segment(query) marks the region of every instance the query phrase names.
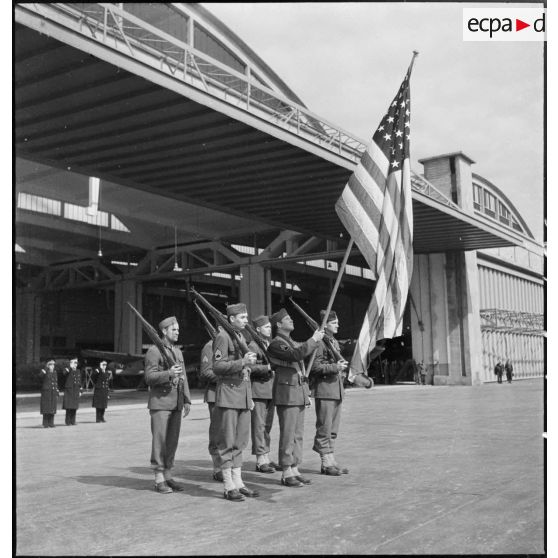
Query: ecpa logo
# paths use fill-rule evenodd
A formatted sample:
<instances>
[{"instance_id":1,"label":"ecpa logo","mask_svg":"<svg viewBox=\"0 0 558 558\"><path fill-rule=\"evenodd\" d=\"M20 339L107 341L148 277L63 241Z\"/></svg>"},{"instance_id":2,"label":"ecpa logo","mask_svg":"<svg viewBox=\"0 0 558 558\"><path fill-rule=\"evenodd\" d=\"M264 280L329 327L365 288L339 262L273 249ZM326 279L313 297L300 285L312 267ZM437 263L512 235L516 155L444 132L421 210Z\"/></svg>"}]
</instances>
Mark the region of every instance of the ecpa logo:
<instances>
[{"instance_id":1,"label":"ecpa logo","mask_svg":"<svg viewBox=\"0 0 558 558\"><path fill-rule=\"evenodd\" d=\"M537 41L546 40L546 13L544 9L534 8L463 8L463 40L468 41Z\"/></svg>"}]
</instances>

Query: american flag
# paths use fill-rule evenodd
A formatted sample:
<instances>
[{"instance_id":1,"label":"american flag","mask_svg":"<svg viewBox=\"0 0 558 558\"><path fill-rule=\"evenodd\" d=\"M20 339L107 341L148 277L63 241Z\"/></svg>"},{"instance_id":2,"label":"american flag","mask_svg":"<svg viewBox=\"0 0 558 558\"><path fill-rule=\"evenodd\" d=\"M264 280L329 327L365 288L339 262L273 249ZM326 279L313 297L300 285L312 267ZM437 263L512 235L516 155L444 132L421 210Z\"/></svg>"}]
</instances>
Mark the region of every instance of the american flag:
<instances>
[{"instance_id":1,"label":"american flag","mask_svg":"<svg viewBox=\"0 0 558 558\"><path fill-rule=\"evenodd\" d=\"M366 373L369 363L369 354L379 340L401 335L403 314L412 274L413 256L412 242L413 222L410 171L410 99L409 82L413 61L393 101L374 134L371 142L336 203L337 214L376 276L376 286L361 329L349 371L349 379L360 373Z\"/></svg>"}]
</instances>

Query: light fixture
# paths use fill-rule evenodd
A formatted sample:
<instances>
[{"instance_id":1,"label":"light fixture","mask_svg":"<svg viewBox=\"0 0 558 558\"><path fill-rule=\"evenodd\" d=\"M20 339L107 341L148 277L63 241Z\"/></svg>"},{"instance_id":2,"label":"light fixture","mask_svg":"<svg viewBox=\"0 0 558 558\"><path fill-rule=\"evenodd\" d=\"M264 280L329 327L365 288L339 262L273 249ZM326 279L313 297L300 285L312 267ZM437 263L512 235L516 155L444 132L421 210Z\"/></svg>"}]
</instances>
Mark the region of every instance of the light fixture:
<instances>
[{"instance_id":1,"label":"light fixture","mask_svg":"<svg viewBox=\"0 0 558 558\"><path fill-rule=\"evenodd\" d=\"M99 247L98 252L97 254L99 258L103 257L102 247L101 236L101 227L99 223Z\"/></svg>"},{"instance_id":2,"label":"light fixture","mask_svg":"<svg viewBox=\"0 0 558 558\"><path fill-rule=\"evenodd\" d=\"M177 228L175 224L174 228L174 232L175 236L174 241L174 265L173 270L174 272L178 272L182 271L182 268L178 266L177 259Z\"/></svg>"}]
</instances>

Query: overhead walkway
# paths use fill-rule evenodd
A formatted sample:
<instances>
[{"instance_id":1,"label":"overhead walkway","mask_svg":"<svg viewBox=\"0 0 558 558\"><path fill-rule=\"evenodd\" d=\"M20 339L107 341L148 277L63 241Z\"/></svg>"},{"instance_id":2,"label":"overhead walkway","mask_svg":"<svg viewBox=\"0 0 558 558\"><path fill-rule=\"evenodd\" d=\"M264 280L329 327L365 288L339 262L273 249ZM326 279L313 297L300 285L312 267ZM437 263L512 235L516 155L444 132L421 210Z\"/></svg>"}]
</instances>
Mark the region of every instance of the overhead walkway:
<instances>
[{"instance_id":1,"label":"overhead walkway","mask_svg":"<svg viewBox=\"0 0 558 558\"><path fill-rule=\"evenodd\" d=\"M24 160L100 178L121 185L265 225L338 240L345 231L335 214L334 204L366 146L363 141L274 90L212 58L184 42L112 4L16 4L15 9L15 87L16 155ZM419 175L413 176L414 252L424 253L465 250L521 244L521 237L475 218L454 205Z\"/></svg>"}]
</instances>

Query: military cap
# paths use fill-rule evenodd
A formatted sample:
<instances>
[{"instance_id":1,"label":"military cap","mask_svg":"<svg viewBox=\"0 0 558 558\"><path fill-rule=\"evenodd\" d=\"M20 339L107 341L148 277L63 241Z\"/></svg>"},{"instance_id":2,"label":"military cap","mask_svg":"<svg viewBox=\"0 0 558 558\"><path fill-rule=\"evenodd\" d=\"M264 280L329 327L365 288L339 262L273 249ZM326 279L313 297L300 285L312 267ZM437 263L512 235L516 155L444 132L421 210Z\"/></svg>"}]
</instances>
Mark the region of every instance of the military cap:
<instances>
[{"instance_id":1,"label":"military cap","mask_svg":"<svg viewBox=\"0 0 558 558\"><path fill-rule=\"evenodd\" d=\"M337 316L335 311L331 310L328 316L326 323L329 322L333 321L337 319ZM320 310L320 317L323 321L323 319L325 315L325 310Z\"/></svg>"},{"instance_id":2,"label":"military cap","mask_svg":"<svg viewBox=\"0 0 558 558\"><path fill-rule=\"evenodd\" d=\"M56 364L56 362L54 358L47 358L45 361L45 366L49 366L47 365L52 362L54 364Z\"/></svg>"},{"instance_id":3,"label":"military cap","mask_svg":"<svg viewBox=\"0 0 558 558\"><path fill-rule=\"evenodd\" d=\"M283 308L280 309L280 310L272 315L270 321L272 325L275 325L283 320L284 317L288 315L288 312Z\"/></svg>"},{"instance_id":4,"label":"military cap","mask_svg":"<svg viewBox=\"0 0 558 558\"><path fill-rule=\"evenodd\" d=\"M173 317L168 317L162 320L159 324L159 329L163 330L172 325L175 323L179 324L178 323L176 317L172 316Z\"/></svg>"},{"instance_id":5,"label":"military cap","mask_svg":"<svg viewBox=\"0 0 558 558\"><path fill-rule=\"evenodd\" d=\"M270 321L269 317L265 315L262 315L257 317L253 320L253 324L255 328L264 326L270 323Z\"/></svg>"},{"instance_id":6,"label":"military cap","mask_svg":"<svg viewBox=\"0 0 558 558\"><path fill-rule=\"evenodd\" d=\"M243 303L238 303L227 306L227 316L235 316L239 314L246 313L247 313L247 308L245 304Z\"/></svg>"}]
</instances>

